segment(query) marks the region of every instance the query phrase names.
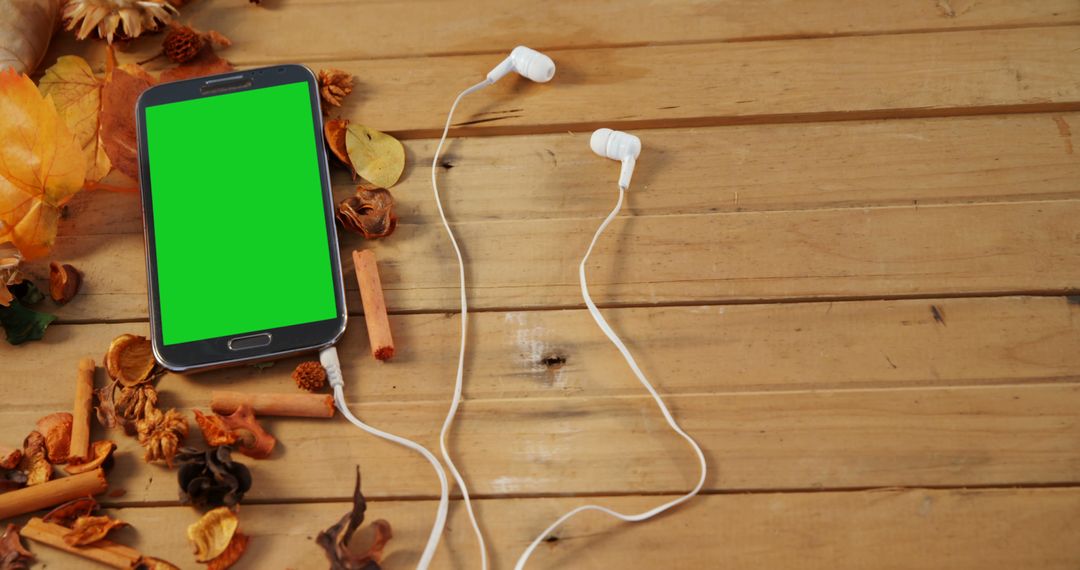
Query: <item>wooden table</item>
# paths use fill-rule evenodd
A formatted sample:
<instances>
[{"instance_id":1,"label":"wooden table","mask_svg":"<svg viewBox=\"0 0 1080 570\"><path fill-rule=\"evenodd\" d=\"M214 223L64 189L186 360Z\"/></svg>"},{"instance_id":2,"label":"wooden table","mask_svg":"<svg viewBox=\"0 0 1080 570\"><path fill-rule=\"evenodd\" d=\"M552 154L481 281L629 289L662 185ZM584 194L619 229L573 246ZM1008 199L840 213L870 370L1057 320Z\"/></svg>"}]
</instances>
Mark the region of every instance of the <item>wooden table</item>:
<instances>
[{"instance_id":1,"label":"wooden table","mask_svg":"<svg viewBox=\"0 0 1080 570\"><path fill-rule=\"evenodd\" d=\"M1075 1L945 0L896 3L783 0L752 2L284 1L197 0L183 10L183 20L234 40L222 54L241 67L293 61L355 73L358 85L340 115L402 137L409 157L405 177L393 191L402 223L392 237L372 243L344 235L344 251L372 246L380 257L399 353L388 365L372 361L359 315L341 344L349 399L365 420L434 448L451 389L458 341L457 266L432 204L428 165L450 101L520 43L548 51L559 67L554 81L540 86L513 76L463 102L440 174L446 205L467 256L472 320L464 404L450 444L475 496L495 568L509 568L527 542L562 511L587 502L642 510L685 492L697 478L697 464L582 307L575 268L592 232L616 198L617 164L590 154L588 134L600 125L634 131L644 146L626 208L601 242L589 267L594 297L711 461L704 496L653 522L629 526L590 514L570 523L539 549L530 568L1078 568L1080 552L1080 300L1066 296L1080 285L1080 162L1071 131L1080 127L1080 5ZM412 568L434 515L437 485L429 466L415 454L365 435L342 421L268 420L282 447L270 461L247 460L256 481L240 512L242 530L255 537L240 568L319 568L326 564L312 537L347 512L354 464L362 467L370 518L387 518L395 530L385 568ZM71 407L77 358L101 355L114 335L148 332L140 212L135 196L97 192L79 195L67 211L54 256L85 271L85 287L40 343L0 347L3 443L16 446L40 415ZM175 472L143 463L137 443L116 433L121 449L109 486L126 494L102 499L133 526L117 538L190 569L196 566L182 531L198 514L178 504ZM250 367L161 380L163 405L207 409L211 389L292 391L292 358L263 371ZM478 568L478 553L461 504L455 500L437 568ZM75 42L63 35L51 54L81 53L101 69L101 45ZM160 37L135 42L120 62L151 56ZM49 567L77 567L75 558L35 545ZM338 170L334 192L344 198L353 184ZM349 306L361 305L351 282Z\"/></svg>"}]
</instances>

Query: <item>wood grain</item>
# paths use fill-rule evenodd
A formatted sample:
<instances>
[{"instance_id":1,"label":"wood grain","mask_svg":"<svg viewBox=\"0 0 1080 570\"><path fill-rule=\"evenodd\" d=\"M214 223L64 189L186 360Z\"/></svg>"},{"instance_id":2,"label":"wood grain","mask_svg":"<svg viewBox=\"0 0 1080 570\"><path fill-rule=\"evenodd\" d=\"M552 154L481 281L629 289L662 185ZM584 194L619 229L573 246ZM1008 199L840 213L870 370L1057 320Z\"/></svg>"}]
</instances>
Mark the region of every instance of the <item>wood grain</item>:
<instances>
[{"instance_id":1,"label":"wood grain","mask_svg":"<svg viewBox=\"0 0 1080 570\"><path fill-rule=\"evenodd\" d=\"M770 570L793 567L838 570L882 569L983 570L987 568L1073 570L1080 564L1080 549L1073 538L1080 530L1080 490L1062 489L942 490L880 490L838 493L801 493L704 496L664 517L642 524L617 523L597 515L581 516L557 534L558 540L541 545L528 566L530 570L565 568L733 568ZM238 568L309 568L326 564L312 537L350 510L347 502L276 506L244 505L240 513L240 530L253 538ZM586 502L596 502L626 511L645 510L671 497L536 498L475 502L487 535L494 568L510 568L527 543L559 514ZM134 526L114 532L117 539L187 569L199 569L182 530L199 516L190 508L153 507L110 511ZM395 535L389 544L384 568L414 568L436 509L433 501L379 501L368 503L368 521L383 517L391 523ZM457 504L451 506L449 528L432 567L445 568L478 568L477 550L463 509ZM46 567L82 568L71 554L35 547L35 554ZM362 528L354 548L361 549L371 534ZM376 466L365 462L365 491L373 490L366 477Z\"/></svg>"},{"instance_id":2,"label":"wood grain","mask_svg":"<svg viewBox=\"0 0 1080 570\"><path fill-rule=\"evenodd\" d=\"M616 309L604 312L661 392L672 394L755 392L865 388L935 387L1046 383L1080 378L1080 307L1063 298L1022 298L1018 297ZM470 318L470 349L464 394L467 400L551 397L642 396L623 361L584 310L478 313ZM387 365L368 358L366 331L354 321L338 346L350 396L357 401L399 403L422 401L448 402L458 348L459 320L441 315L396 315L389 318L401 341L396 359ZM6 409L46 413L63 408L73 395L67 364L85 355L103 353L110 339L124 333L149 334L146 322L85 325L53 325L41 343L18 348L0 344L0 359L5 365ZM214 390L265 392L295 390L290 373L308 355L279 361L269 368L240 367L188 375L170 374L162 381L169 401L206 406ZM21 429L0 444L20 445Z\"/></svg>"},{"instance_id":3,"label":"wood grain","mask_svg":"<svg viewBox=\"0 0 1080 570\"><path fill-rule=\"evenodd\" d=\"M686 304L792 299L827 299L1039 293L1064 294L1073 291L1080 280L1080 242L1076 239L1080 200L1040 202L894 207L880 208L658 216L619 216L593 254L588 273L592 296L601 305ZM455 225L467 261L470 305L479 309L581 307L576 267L601 214L597 218L474 222ZM435 224L400 223L392 239L361 243L359 236L342 236L344 273L352 273L348 252L359 247L373 248L381 261L380 272L389 311L458 311L457 272L445 232ZM81 269L86 277L79 298L55 311L65 320L126 320L147 318L142 236L126 234L59 238L53 255ZM359 308L353 282L348 284L347 304ZM46 268L35 264L29 272L42 279ZM630 210L645 196L630 194Z\"/></svg>"}]
</instances>

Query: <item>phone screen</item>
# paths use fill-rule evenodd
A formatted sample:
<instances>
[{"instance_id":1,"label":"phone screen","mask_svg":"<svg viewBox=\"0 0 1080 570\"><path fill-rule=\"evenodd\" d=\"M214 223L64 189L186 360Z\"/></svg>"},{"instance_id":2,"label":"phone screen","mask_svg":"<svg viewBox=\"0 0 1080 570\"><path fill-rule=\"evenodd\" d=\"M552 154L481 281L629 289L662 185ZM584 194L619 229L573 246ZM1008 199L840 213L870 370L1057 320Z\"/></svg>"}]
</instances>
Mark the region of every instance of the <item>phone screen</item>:
<instances>
[{"instance_id":1,"label":"phone screen","mask_svg":"<svg viewBox=\"0 0 1080 570\"><path fill-rule=\"evenodd\" d=\"M307 82L298 82L146 107L145 116L161 330L165 346L332 319L337 315L336 301L312 111Z\"/></svg>"}]
</instances>

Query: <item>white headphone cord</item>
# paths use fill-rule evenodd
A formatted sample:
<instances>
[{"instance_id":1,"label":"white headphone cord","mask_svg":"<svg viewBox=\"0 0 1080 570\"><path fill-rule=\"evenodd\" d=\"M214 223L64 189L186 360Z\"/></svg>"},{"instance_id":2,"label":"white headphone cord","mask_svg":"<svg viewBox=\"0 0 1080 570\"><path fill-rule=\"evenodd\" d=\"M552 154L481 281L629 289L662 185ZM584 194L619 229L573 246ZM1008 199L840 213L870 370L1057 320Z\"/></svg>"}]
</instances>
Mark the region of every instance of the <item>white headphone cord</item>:
<instances>
[{"instance_id":1,"label":"white headphone cord","mask_svg":"<svg viewBox=\"0 0 1080 570\"><path fill-rule=\"evenodd\" d=\"M579 266L579 279L583 298L590 313L600 328L620 352L638 379L655 401L670 427L686 441L694 451L700 463L701 473L699 481L687 494L647 511L635 514L624 514L599 505L586 505L578 507L563 515L541 533L526 549L516 563L515 570L523 570L530 556L541 542L565 522L579 513L590 510L599 511L627 522L636 522L645 520L691 499L701 490L705 482L707 471L707 465L705 457L698 443L680 427L658 393L640 369L629 350L609 325L592 300L588 290L586 278L586 263L598 240L603 232L620 211L624 200L625 190L620 184L618 201L613 210L609 213L596 232Z\"/></svg>"},{"instance_id":2,"label":"white headphone cord","mask_svg":"<svg viewBox=\"0 0 1080 570\"><path fill-rule=\"evenodd\" d=\"M343 389L343 377L338 355L335 346L320 350L320 360L327 372L329 382L333 389L335 405L345 418L361 429L375 436L398 444L413 450L422 455L434 467L440 483L440 497L435 520L426 545L417 566L417 570L425 570L429 567L439 543L448 516L449 488L447 476L442 466L431 452L416 442L378 429L366 424L351 413L344 398Z\"/></svg>"},{"instance_id":3,"label":"white headphone cord","mask_svg":"<svg viewBox=\"0 0 1080 570\"><path fill-rule=\"evenodd\" d=\"M467 321L468 315L464 263L460 248L444 212L439 193L436 176L439 158L447 137L455 109L464 97L491 84L490 80L485 79L461 92L455 99L449 111L442 135L437 146L432 163L431 178L435 202L441 219L455 252L459 270L461 321L459 358L452 400L440 433L440 446L441 454L462 494L464 504L479 546L482 570L487 570L487 556L486 545L472 506L466 484L451 458L447 445L447 436L461 401L463 384L464 362L466 350Z\"/></svg>"}]
</instances>

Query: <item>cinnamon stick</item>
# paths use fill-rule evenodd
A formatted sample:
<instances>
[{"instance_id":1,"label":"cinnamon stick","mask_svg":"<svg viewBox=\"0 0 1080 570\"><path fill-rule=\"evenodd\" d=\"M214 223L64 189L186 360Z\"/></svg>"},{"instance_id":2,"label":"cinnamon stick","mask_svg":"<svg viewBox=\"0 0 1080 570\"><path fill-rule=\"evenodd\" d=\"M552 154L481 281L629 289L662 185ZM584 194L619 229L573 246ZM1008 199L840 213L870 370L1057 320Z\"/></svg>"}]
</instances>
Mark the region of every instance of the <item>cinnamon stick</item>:
<instances>
[{"instance_id":1,"label":"cinnamon stick","mask_svg":"<svg viewBox=\"0 0 1080 570\"><path fill-rule=\"evenodd\" d=\"M329 395L311 394L277 393L246 393L227 391L214 391L212 394L211 409L216 413L224 415L232 413L242 405L249 405L259 415L303 417L326 418L332 417L334 413L333 397Z\"/></svg>"},{"instance_id":2,"label":"cinnamon stick","mask_svg":"<svg viewBox=\"0 0 1080 570\"><path fill-rule=\"evenodd\" d=\"M388 360L393 357L395 350L391 334L384 297L374 252L370 250L354 250L353 255L355 270L360 291L372 354L377 359L383 361Z\"/></svg>"},{"instance_id":3,"label":"cinnamon stick","mask_svg":"<svg viewBox=\"0 0 1080 570\"><path fill-rule=\"evenodd\" d=\"M14 469L19 463L22 457L21 449L11 448L0 444L0 468L9 469Z\"/></svg>"},{"instance_id":4,"label":"cinnamon stick","mask_svg":"<svg viewBox=\"0 0 1080 570\"><path fill-rule=\"evenodd\" d=\"M49 481L39 484L0 494L0 519L5 519L40 509L51 507L76 498L100 494L107 489L107 481L103 470L100 467L94 470Z\"/></svg>"},{"instance_id":5,"label":"cinnamon stick","mask_svg":"<svg viewBox=\"0 0 1080 570\"><path fill-rule=\"evenodd\" d=\"M77 463L81 460L87 460L89 455L92 403L94 384L95 362L90 358L84 358L79 361L77 375L69 460L73 460Z\"/></svg>"},{"instance_id":6,"label":"cinnamon stick","mask_svg":"<svg viewBox=\"0 0 1080 570\"><path fill-rule=\"evenodd\" d=\"M32 517L22 529L20 533L23 537L115 568L126 569L134 568L142 558L141 553L130 547L103 539L86 546L73 546L68 544L63 537L72 530L57 524L45 522L40 518Z\"/></svg>"}]
</instances>

